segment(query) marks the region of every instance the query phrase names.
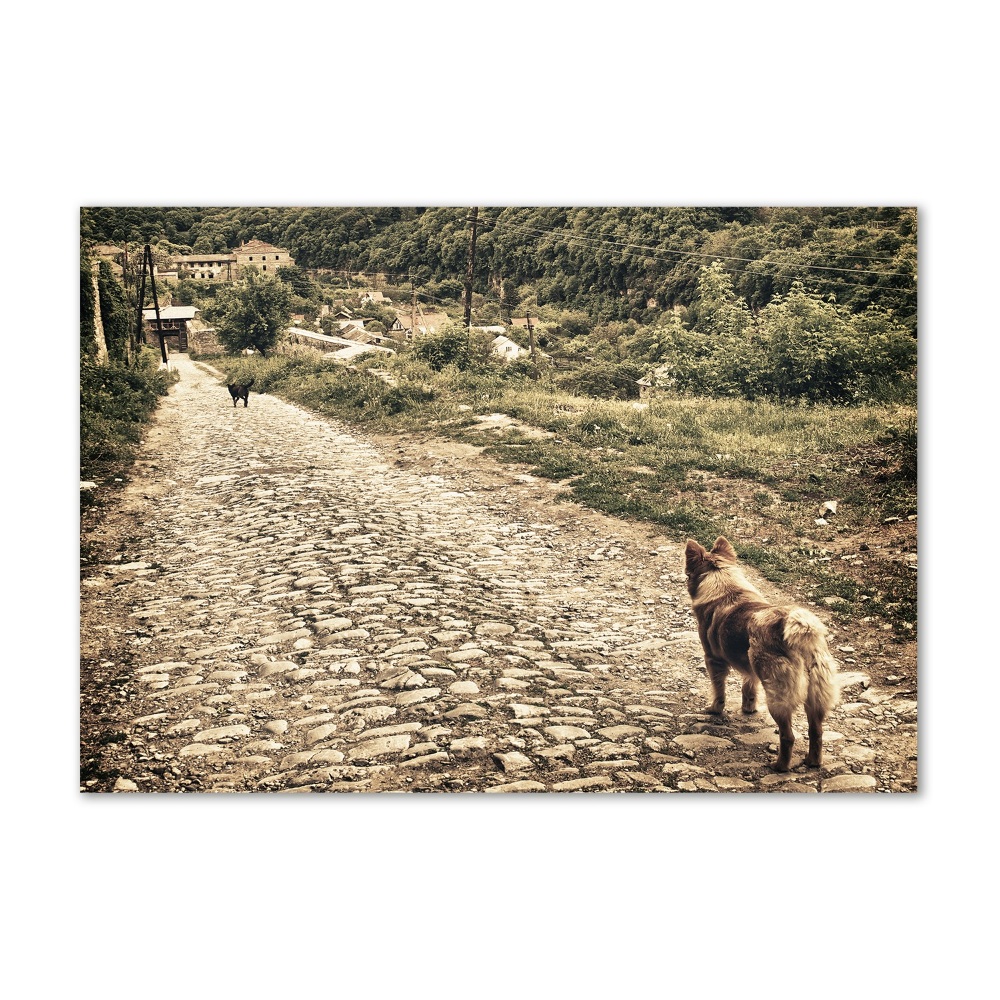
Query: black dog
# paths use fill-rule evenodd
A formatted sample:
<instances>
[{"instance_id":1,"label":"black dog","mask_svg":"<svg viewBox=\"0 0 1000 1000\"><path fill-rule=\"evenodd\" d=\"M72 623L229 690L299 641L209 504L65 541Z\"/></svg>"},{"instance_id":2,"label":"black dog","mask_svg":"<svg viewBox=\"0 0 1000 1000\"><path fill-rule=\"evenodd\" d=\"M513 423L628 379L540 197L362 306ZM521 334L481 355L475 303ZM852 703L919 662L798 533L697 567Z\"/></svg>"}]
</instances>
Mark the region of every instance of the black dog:
<instances>
[{"instance_id":1,"label":"black dog","mask_svg":"<svg viewBox=\"0 0 1000 1000\"><path fill-rule=\"evenodd\" d=\"M233 400L234 409L239 399L244 400L244 407L248 407L248 398L250 389L253 384L253 380L243 384L231 384L227 386Z\"/></svg>"}]
</instances>

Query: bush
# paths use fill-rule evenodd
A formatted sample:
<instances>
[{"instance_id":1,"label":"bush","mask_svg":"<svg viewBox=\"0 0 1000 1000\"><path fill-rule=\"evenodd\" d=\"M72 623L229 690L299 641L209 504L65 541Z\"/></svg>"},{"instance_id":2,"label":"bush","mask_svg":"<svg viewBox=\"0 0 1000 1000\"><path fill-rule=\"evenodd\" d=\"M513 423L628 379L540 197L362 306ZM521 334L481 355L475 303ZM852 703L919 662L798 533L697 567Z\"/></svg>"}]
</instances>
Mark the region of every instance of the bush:
<instances>
[{"instance_id":1,"label":"bush","mask_svg":"<svg viewBox=\"0 0 1000 1000\"><path fill-rule=\"evenodd\" d=\"M638 382L643 373L640 367L631 362L618 363L601 360L597 360L556 378L556 386L565 391L597 398L626 400L639 398Z\"/></svg>"},{"instance_id":2,"label":"bush","mask_svg":"<svg viewBox=\"0 0 1000 1000\"><path fill-rule=\"evenodd\" d=\"M707 333L694 332L675 322L629 340L639 352L666 365L669 373L661 381L681 391L698 395L851 404L871 402L915 403L917 346L910 334L886 311L872 308L857 316L828 299L806 293L798 283L787 296L775 298L758 316L755 325Z\"/></svg>"},{"instance_id":3,"label":"bush","mask_svg":"<svg viewBox=\"0 0 1000 1000\"><path fill-rule=\"evenodd\" d=\"M159 355L153 350L145 347L132 367L118 362L102 366L88 359L81 359L80 379L81 387L80 450L81 473L84 478L99 479L107 470L106 466L130 462L133 457L144 427L157 407L160 398L166 395L177 378L175 373L159 368Z\"/></svg>"}]
</instances>

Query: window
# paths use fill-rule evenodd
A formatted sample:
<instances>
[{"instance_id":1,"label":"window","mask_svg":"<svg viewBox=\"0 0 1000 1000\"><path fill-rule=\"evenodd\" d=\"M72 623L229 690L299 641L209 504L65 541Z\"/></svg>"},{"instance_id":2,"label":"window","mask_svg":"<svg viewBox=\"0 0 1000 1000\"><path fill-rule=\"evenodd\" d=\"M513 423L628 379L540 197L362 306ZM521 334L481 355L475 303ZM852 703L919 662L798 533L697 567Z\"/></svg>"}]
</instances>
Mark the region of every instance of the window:
<instances>
[{"instance_id":1,"label":"window","mask_svg":"<svg viewBox=\"0 0 1000 1000\"><path fill-rule=\"evenodd\" d=\"M262 270L265 271L266 271L267 267L266 263L262 265Z\"/></svg>"}]
</instances>

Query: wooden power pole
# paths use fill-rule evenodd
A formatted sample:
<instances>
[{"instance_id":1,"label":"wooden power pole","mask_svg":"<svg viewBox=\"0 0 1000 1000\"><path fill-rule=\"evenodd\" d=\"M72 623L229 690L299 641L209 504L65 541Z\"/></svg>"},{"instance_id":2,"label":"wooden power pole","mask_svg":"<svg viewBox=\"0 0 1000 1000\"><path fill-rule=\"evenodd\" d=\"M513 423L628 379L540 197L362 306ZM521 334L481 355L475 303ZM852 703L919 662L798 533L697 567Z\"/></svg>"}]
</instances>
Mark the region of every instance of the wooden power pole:
<instances>
[{"instance_id":1,"label":"wooden power pole","mask_svg":"<svg viewBox=\"0 0 1000 1000\"><path fill-rule=\"evenodd\" d=\"M465 286L465 301L464 322L467 329L471 327L472 290L474 267L476 234L477 230L478 208L473 207L471 211L471 231L467 264Z\"/></svg>"},{"instance_id":2,"label":"wooden power pole","mask_svg":"<svg viewBox=\"0 0 1000 1000\"><path fill-rule=\"evenodd\" d=\"M412 275L410 276L411 286L411 338L416 338L416 317L417 303L415 285Z\"/></svg>"},{"instance_id":3,"label":"wooden power pole","mask_svg":"<svg viewBox=\"0 0 1000 1000\"><path fill-rule=\"evenodd\" d=\"M530 355L533 364L532 379L537 381L539 377L538 364L534 328L531 322L530 313L526 313L526 325L528 330Z\"/></svg>"},{"instance_id":4,"label":"wooden power pole","mask_svg":"<svg viewBox=\"0 0 1000 1000\"><path fill-rule=\"evenodd\" d=\"M168 363L155 283L154 268L150 245L146 243L144 252L143 267L138 305L138 334L141 338L142 330L142 318L145 294L145 282L147 270L149 275L154 305L158 337L162 360L165 365Z\"/></svg>"}]
</instances>

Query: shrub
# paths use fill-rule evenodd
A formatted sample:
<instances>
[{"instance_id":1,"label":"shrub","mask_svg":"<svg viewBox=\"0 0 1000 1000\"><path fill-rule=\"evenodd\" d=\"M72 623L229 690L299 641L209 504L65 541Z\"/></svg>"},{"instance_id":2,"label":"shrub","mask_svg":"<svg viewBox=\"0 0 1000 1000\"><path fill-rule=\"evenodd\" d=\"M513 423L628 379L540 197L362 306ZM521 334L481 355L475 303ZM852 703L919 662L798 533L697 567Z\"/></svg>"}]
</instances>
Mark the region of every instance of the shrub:
<instances>
[{"instance_id":1,"label":"shrub","mask_svg":"<svg viewBox=\"0 0 1000 1000\"><path fill-rule=\"evenodd\" d=\"M81 359L80 377L81 391L80 446L81 472L86 478L100 478L108 464L123 463L130 461L141 438L143 427L157 407L160 398L168 393L169 387L177 378L175 373L159 368L159 357L155 350L144 348L134 365L119 364L99 365L88 359Z\"/></svg>"},{"instance_id":2,"label":"shrub","mask_svg":"<svg viewBox=\"0 0 1000 1000\"><path fill-rule=\"evenodd\" d=\"M597 398L626 400L638 398L639 392L638 380L642 377L642 368L631 362L613 362L608 360L598 359L569 373L557 377L555 381L559 388L573 393Z\"/></svg>"}]
</instances>

